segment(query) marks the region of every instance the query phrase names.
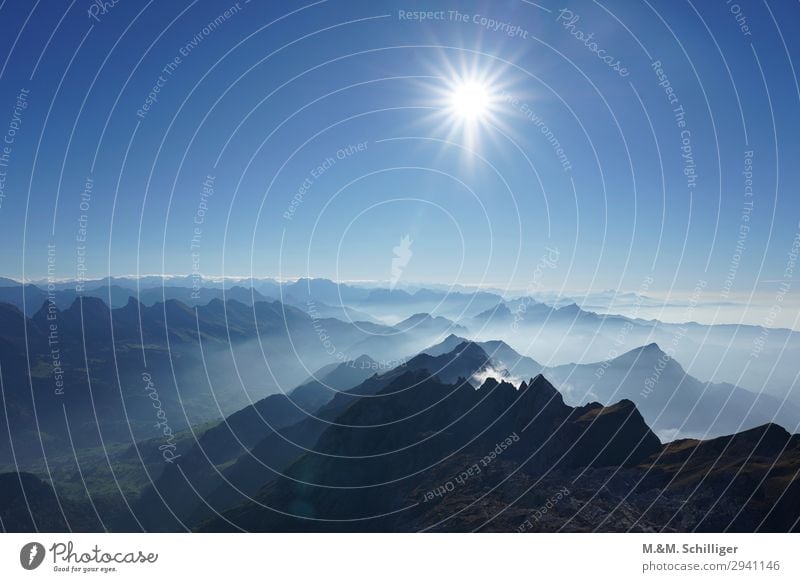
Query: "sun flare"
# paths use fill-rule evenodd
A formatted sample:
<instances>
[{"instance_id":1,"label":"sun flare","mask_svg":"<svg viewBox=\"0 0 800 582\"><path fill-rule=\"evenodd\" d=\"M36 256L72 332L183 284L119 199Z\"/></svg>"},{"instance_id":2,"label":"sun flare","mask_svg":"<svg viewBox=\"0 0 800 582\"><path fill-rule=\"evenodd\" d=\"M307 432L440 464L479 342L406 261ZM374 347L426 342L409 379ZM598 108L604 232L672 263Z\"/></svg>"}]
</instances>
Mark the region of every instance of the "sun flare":
<instances>
[{"instance_id":1,"label":"sun flare","mask_svg":"<svg viewBox=\"0 0 800 582\"><path fill-rule=\"evenodd\" d=\"M471 121L478 121L486 117L489 111L490 101L490 93L487 87L483 84L472 81L468 81L459 84L454 87L450 96L450 107L453 113L458 117L464 120Z\"/></svg>"},{"instance_id":2,"label":"sun flare","mask_svg":"<svg viewBox=\"0 0 800 582\"><path fill-rule=\"evenodd\" d=\"M507 69L501 66L487 67L478 63L445 61L431 68L434 73L419 86L428 97L424 99L430 110L423 118L426 123L432 122L437 134L445 135L448 142L461 144L469 151L475 150L490 140L497 140L499 136L513 133L514 128L510 127L504 114L506 97L514 77Z\"/></svg>"}]
</instances>

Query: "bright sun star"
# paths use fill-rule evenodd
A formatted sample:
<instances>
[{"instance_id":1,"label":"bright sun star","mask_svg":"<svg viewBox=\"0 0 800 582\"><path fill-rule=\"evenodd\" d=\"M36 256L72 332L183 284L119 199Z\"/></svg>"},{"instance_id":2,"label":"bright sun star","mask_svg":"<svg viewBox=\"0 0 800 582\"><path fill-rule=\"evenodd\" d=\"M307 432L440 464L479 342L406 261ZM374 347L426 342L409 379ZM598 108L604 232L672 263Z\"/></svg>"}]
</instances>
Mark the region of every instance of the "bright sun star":
<instances>
[{"instance_id":1,"label":"bright sun star","mask_svg":"<svg viewBox=\"0 0 800 582\"><path fill-rule=\"evenodd\" d=\"M483 67L478 63L460 62L458 68L448 61L436 71L440 74L431 77L435 82L425 81L423 87L429 91L431 111L424 119L434 122L435 131L445 135L448 142L461 144L469 151L477 149L488 140L496 140L498 135L504 135L513 131L504 120L505 102L510 80L514 78L501 65L491 68Z\"/></svg>"},{"instance_id":2,"label":"bright sun star","mask_svg":"<svg viewBox=\"0 0 800 582\"><path fill-rule=\"evenodd\" d=\"M465 81L453 87L450 97L450 108L455 115L465 121L478 121L486 117L489 111L490 101L490 94L488 89L485 85L472 81Z\"/></svg>"}]
</instances>

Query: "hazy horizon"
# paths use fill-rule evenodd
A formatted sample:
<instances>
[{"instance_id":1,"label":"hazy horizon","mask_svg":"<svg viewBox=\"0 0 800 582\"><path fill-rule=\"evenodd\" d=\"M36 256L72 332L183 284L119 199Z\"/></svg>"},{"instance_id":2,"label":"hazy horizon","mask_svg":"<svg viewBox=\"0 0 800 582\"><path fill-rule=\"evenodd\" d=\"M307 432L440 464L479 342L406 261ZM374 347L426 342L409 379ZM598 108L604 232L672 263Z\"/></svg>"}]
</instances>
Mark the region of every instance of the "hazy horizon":
<instances>
[{"instance_id":1,"label":"hazy horizon","mask_svg":"<svg viewBox=\"0 0 800 582\"><path fill-rule=\"evenodd\" d=\"M647 320L653 319L669 323L684 323L693 322L710 325L729 324L753 325L768 328L783 328L800 331L800 299L788 296L781 300L780 309L775 310L775 292L746 293L731 293L725 297L713 296L709 293L697 295L689 291L676 290L671 293L650 292L641 294L633 290L578 290L538 289L534 291L516 288L502 289L488 284L482 287L461 283L450 286L441 283L409 281L402 281L393 286L389 280L356 281L348 280L336 281L322 277L295 277L279 281L272 277L244 277L230 276L214 278L204 275L202 281L204 285L212 284L216 287L248 286L250 281L255 283L272 281L282 285L296 283L303 280L323 280L338 284L371 289L394 289L413 293L421 289L467 293L476 292L495 293L506 299L531 297L543 303L559 307L575 302L584 310L606 315L619 315ZM167 286L172 279L186 282L193 274L178 274L114 275L82 280L66 278L62 279L31 279L26 283L46 288L49 282L62 288L66 285L77 283L85 287L111 279L138 280L147 278L164 280Z\"/></svg>"}]
</instances>

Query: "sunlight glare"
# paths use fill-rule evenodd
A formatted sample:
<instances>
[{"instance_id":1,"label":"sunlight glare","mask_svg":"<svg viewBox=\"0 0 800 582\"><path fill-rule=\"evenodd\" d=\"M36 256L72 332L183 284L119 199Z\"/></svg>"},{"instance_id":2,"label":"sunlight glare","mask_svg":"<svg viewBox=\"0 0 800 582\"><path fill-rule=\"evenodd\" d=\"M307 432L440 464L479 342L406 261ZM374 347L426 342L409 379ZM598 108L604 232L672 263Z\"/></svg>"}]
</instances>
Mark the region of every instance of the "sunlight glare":
<instances>
[{"instance_id":1,"label":"sunlight glare","mask_svg":"<svg viewBox=\"0 0 800 582\"><path fill-rule=\"evenodd\" d=\"M490 98L488 89L483 85L473 81L458 84L454 89L450 98L451 102L451 108L454 114L465 120L477 121L486 116L489 109Z\"/></svg>"}]
</instances>

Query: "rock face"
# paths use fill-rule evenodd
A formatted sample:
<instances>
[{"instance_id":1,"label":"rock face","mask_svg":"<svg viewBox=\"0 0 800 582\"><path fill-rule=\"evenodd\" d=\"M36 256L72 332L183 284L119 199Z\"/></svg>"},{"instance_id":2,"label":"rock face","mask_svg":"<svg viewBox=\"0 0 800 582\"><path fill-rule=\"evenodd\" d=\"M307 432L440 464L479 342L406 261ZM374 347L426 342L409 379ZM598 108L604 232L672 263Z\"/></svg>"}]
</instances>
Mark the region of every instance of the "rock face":
<instances>
[{"instance_id":1,"label":"rock face","mask_svg":"<svg viewBox=\"0 0 800 582\"><path fill-rule=\"evenodd\" d=\"M368 358L327 368L290 394L273 395L241 410L204 432L193 445L186 443L180 459L162 472L129 509L69 500L32 474L0 474L0 524L11 531L121 530L298 531L798 531L800 520L800 438L772 423L712 440L679 440L662 445L631 399L572 407L541 373L515 385L485 350L488 345L452 339L451 350L434 355L423 353L385 374L373 373ZM156 442L150 442L152 454L160 457ZM493 345L496 354L505 348Z\"/></svg>"},{"instance_id":2,"label":"rock face","mask_svg":"<svg viewBox=\"0 0 800 582\"><path fill-rule=\"evenodd\" d=\"M453 500L480 496L497 487L508 490L508 483L526 483L550 474L636 466L661 450L661 445L629 400L607 408L596 404L576 409L565 405L560 393L541 375L517 386L490 378L477 390L463 379L447 385L426 372L408 372L371 398L364 398L348 407L320 437L313 452L303 456L286 470L286 476L273 481L258 494L256 503L247 503L225 514L225 519L244 529L264 531L285 530L417 530L436 526ZM204 529L224 529L224 520L205 523ZM474 506L458 519L476 520Z\"/></svg>"},{"instance_id":3,"label":"rock face","mask_svg":"<svg viewBox=\"0 0 800 582\"><path fill-rule=\"evenodd\" d=\"M409 370L375 393L352 403L320 435L312 452L302 455L250 501L200 525L199 530L215 531L236 528L257 531L797 531L800 509L796 475L800 469L800 437L771 424L742 433L707 441L685 440L662 445L630 399L606 406L595 403L573 409L541 374L518 386L489 377L477 390L462 377L448 384L424 370Z\"/></svg>"}]
</instances>

